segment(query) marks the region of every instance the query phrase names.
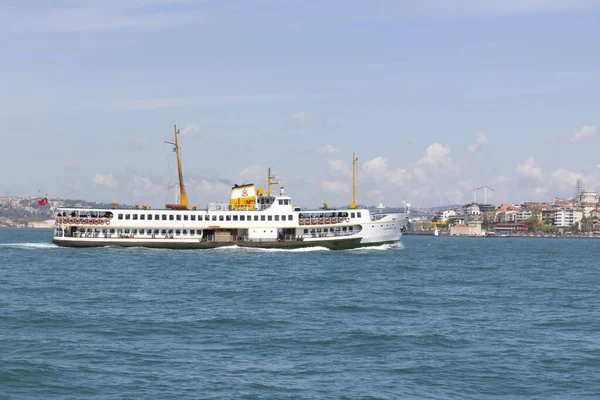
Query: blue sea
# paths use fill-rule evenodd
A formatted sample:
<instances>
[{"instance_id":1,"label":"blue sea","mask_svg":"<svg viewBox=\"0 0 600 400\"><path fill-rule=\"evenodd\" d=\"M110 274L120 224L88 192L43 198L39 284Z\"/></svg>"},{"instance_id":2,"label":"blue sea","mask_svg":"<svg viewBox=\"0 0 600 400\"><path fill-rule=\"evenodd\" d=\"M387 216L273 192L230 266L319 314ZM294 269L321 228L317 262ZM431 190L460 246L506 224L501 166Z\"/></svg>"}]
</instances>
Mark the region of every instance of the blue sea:
<instances>
[{"instance_id":1,"label":"blue sea","mask_svg":"<svg viewBox=\"0 0 600 400\"><path fill-rule=\"evenodd\" d=\"M365 250L329 251L323 249L267 250L231 248L191 251L132 248L66 249L51 245L52 230L0 229L0 399L479 399L600 399L600 239L403 237L401 244Z\"/></svg>"}]
</instances>

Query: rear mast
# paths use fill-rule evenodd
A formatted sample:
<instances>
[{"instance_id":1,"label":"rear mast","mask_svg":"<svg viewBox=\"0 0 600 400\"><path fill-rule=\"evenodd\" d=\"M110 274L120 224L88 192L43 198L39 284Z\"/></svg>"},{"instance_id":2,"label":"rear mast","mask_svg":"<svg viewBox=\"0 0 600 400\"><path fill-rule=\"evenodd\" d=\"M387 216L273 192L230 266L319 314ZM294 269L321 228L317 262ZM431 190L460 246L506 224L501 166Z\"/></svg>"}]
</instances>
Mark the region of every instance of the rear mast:
<instances>
[{"instance_id":1,"label":"rear mast","mask_svg":"<svg viewBox=\"0 0 600 400\"><path fill-rule=\"evenodd\" d=\"M180 205L184 206L186 210L189 208L187 196L183 180L183 176L182 171L180 155L180 148L178 144L178 136L180 132L174 124L174 130L175 142L164 142L166 143L174 145L174 149L176 153L177 161L178 172L180 192Z\"/></svg>"},{"instance_id":2,"label":"rear mast","mask_svg":"<svg viewBox=\"0 0 600 400\"><path fill-rule=\"evenodd\" d=\"M356 209L357 206L356 201L356 168L358 159L355 154L356 153L353 153L352 160L352 175L353 195L353 202L350 206L349 208L352 209Z\"/></svg>"}]
</instances>

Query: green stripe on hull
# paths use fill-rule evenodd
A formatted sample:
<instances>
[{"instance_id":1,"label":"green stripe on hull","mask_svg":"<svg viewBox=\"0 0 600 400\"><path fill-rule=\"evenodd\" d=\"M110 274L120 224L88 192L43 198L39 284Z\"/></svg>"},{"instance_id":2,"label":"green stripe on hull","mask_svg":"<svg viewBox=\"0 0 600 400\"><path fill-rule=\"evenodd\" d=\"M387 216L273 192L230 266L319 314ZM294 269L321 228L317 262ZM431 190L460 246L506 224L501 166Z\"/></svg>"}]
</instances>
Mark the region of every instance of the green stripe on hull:
<instances>
[{"instance_id":1,"label":"green stripe on hull","mask_svg":"<svg viewBox=\"0 0 600 400\"><path fill-rule=\"evenodd\" d=\"M130 239L122 240L116 240L112 239L97 241L68 240L52 240L55 245L63 247L78 247L82 248L115 246L124 247L140 247L153 248L176 249L206 249L230 246L235 246L247 248L271 248L292 249L312 247L323 247L333 250L344 250L367 247L377 246L396 243L399 241L390 241L367 243L361 243L361 238L355 238L332 241L296 241L252 242L181 242L166 240L139 242Z\"/></svg>"}]
</instances>

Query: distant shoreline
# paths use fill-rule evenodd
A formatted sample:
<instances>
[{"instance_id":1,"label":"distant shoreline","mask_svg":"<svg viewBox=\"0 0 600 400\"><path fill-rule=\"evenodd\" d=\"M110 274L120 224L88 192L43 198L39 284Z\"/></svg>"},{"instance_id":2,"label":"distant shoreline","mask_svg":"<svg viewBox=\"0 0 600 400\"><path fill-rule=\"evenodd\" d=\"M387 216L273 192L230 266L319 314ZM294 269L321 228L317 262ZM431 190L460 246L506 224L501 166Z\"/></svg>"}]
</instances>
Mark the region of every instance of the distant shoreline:
<instances>
[{"instance_id":1,"label":"distant shoreline","mask_svg":"<svg viewBox=\"0 0 600 400\"><path fill-rule=\"evenodd\" d=\"M600 235L595 235L591 236L587 235L562 235L540 234L513 234L504 236L498 235L493 235L489 236L481 235L482 236L476 235L471 236L465 235L457 235L441 234L437 237L450 237L454 238L467 237L471 238L475 237L488 238L543 238L576 239L600 239ZM431 232L404 232L402 236L436 236Z\"/></svg>"}]
</instances>

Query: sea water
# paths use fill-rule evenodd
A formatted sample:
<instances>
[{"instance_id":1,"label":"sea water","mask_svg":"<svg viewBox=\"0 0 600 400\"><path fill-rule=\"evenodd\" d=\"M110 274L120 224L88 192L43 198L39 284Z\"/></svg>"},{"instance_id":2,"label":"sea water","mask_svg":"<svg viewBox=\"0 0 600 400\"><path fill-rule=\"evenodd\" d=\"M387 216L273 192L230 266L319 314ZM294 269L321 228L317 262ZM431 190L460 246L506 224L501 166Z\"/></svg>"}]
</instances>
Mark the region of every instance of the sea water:
<instances>
[{"instance_id":1,"label":"sea water","mask_svg":"<svg viewBox=\"0 0 600 400\"><path fill-rule=\"evenodd\" d=\"M404 237L399 245L360 250L328 251L324 249L276 250L251 250L234 247L210 250L157 250L134 248L67 249L51 245L51 230L1 229L0 234L0 399L96 399L117 398L186 399L444 399L486 399L509 398L561 399L600 398L600 239Z\"/></svg>"}]
</instances>

